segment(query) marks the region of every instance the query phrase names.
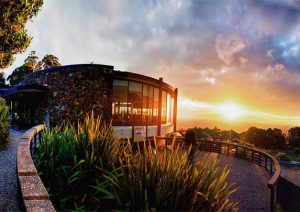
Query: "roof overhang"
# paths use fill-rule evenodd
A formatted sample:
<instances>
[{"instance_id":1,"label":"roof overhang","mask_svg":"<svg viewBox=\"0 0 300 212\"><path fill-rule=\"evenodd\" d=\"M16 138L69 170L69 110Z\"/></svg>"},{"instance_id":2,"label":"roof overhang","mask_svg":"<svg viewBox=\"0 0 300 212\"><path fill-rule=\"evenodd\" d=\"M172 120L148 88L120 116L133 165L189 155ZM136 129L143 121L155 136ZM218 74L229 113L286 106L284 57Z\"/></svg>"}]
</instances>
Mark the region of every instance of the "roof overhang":
<instances>
[{"instance_id":1,"label":"roof overhang","mask_svg":"<svg viewBox=\"0 0 300 212\"><path fill-rule=\"evenodd\" d=\"M27 85L18 85L8 89L0 89L0 95L4 98L6 98L19 93L38 94L46 93L48 89L47 86L34 84L29 84Z\"/></svg>"}]
</instances>

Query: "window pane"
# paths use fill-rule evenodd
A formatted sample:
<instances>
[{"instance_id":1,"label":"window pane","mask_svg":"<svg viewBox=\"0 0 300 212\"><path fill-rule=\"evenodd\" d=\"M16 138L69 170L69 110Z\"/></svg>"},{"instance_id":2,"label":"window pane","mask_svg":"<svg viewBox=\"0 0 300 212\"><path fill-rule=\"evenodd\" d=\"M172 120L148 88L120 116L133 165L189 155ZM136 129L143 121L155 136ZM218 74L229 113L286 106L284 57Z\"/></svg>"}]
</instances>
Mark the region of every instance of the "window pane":
<instances>
[{"instance_id":1,"label":"window pane","mask_svg":"<svg viewBox=\"0 0 300 212\"><path fill-rule=\"evenodd\" d=\"M152 123L152 119L153 97L153 87L149 85L143 84L143 113L142 118L143 116L143 121L146 125L147 122L148 124Z\"/></svg>"},{"instance_id":2,"label":"window pane","mask_svg":"<svg viewBox=\"0 0 300 212\"><path fill-rule=\"evenodd\" d=\"M128 110L130 122L133 124L141 124L142 116L142 85L141 83L129 82L128 102Z\"/></svg>"},{"instance_id":3,"label":"window pane","mask_svg":"<svg viewBox=\"0 0 300 212\"><path fill-rule=\"evenodd\" d=\"M158 88L154 88L153 107L153 118L152 123L156 125L157 125L158 119L158 114L159 98L159 90Z\"/></svg>"},{"instance_id":4,"label":"window pane","mask_svg":"<svg viewBox=\"0 0 300 212\"><path fill-rule=\"evenodd\" d=\"M162 124L165 124L166 122L167 104L167 95L166 91L162 91L162 105L161 116L161 120Z\"/></svg>"},{"instance_id":5,"label":"window pane","mask_svg":"<svg viewBox=\"0 0 300 212\"><path fill-rule=\"evenodd\" d=\"M118 125L119 124L124 124L126 123L127 113L127 108L128 102L127 104L128 90L128 81L120 80L114 80L113 83L113 99L112 108L113 120L114 124Z\"/></svg>"},{"instance_id":6,"label":"window pane","mask_svg":"<svg viewBox=\"0 0 300 212\"><path fill-rule=\"evenodd\" d=\"M172 115L172 99L170 94L168 92L167 97L167 118L166 122L169 123L171 123Z\"/></svg>"}]
</instances>

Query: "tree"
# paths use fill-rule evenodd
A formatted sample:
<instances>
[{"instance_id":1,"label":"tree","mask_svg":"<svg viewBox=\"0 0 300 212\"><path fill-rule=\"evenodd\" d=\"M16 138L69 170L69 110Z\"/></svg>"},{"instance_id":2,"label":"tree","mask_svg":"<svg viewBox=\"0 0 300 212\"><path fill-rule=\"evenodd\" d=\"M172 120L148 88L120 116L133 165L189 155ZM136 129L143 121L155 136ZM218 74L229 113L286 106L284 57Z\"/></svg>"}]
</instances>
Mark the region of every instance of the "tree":
<instances>
[{"instance_id":1,"label":"tree","mask_svg":"<svg viewBox=\"0 0 300 212\"><path fill-rule=\"evenodd\" d=\"M290 146L294 148L299 147L300 147L300 127L294 127L290 129L289 128L288 135L287 139Z\"/></svg>"},{"instance_id":2,"label":"tree","mask_svg":"<svg viewBox=\"0 0 300 212\"><path fill-rule=\"evenodd\" d=\"M274 148L278 149L282 149L286 148L286 140L285 136L280 129L275 128L273 129L270 128L266 130L257 128L255 127L250 127L246 132L241 134L241 136L245 142L255 145L257 147L265 148L269 149Z\"/></svg>"},{"instance_id":3,"label":"tree","mask_svg":"<svg viewBox=\"0 0 300 212\"><path fill-rule=\"evenodd\" d=\"M4 72L0 72L0 86L1 86L5 85L5 81Z\"/></svg>"},{"instance_id":4,"label":"tree","mask_svg":"<svg viewBox=\"0 0 300 212\"><path fill-rule=\"evenodd\" d=\"M42 61L38 61L39 57L38 59L38 56L37 56L35 51L31 51L31 53L29 55L24 61L25 64L34 71L37 71L42 69Z\"/></svg>"},{"instance_id":5,"label":"tree","mask_svg":"<svg viewBox=\"0 0 300 212\"><path fill-rule=\"evenodd\" d=\"M9 80L10 84L11 85L15 85L17 84L24 79L24 76L28 74L33 72L33 70L28 66L24 64L24 65L21 66L15 69L12 74L8 76L7 80Z\"/></svg>"},{"instance_id":6,"label":"tree","mask_svg":"<svg viewBox=\"0 0 300 212\"><path fill-rule=\"evenodd\" d=\"M51 67L58 66L60 65L59 60L56 56L49 54L45 55L42 61L39 61L39 59L35 51L31 51L31 52L25 60L23 65L15 69L11 75L6 79L10 81L10 85L15 85L17 84L24 79L24 76L35 71L38 71L42 69L42 67L47 68Z\"/></svg>"},{"instance_id":7,"label":"tree","mask_svg":"<svg viewBox=\"0 0 300 212\"><path fill-rule=\"evenodd\" d=\"M47 56L46 54L42 60L42 64L44 68L49 68L57 66L58 66L62 65L59 63L59 59L55 56L51 54L47 54Z\"/></svg>"},{"instance_id":8,"label":"tree","mask_svg":"<svg viewBox=\"0 0 300 212\"><path fill-rule=\"evenodd\" d=\"M43 0L26 0L16 1L2 0L0 3L0 69L6 68L11 65L15 58L14 56L15 54L24 52L29 45L33 37L28 36L27 31L25 28L27 22L37 15L40 9L43 4Z\"/></svg>"}]
</instances>

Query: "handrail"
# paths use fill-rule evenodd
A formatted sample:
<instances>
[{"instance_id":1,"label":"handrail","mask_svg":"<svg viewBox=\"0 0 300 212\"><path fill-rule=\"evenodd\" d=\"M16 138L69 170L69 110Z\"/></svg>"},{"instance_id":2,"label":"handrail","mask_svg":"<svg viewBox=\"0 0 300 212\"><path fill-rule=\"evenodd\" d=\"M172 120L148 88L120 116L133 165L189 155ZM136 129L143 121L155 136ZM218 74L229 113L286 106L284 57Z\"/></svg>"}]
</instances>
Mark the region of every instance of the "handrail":
<instances>
[{"instance_id":1,"label":"handrail","mask_svg":"<svg viewBox=\"0 0 300 212\"><path fill-rule=\"evenodd\" d=\"M267 186L270 191L270 211L274 211L274 208L277 201L277 184L280 177L281 169L278 160L268 153L267 153L255 148L236 144L217 141L197 140L197 144L200 150L202 151L215 152L221 154L225 154L244 159L263 167L270 172L272 176L270 180L267 182ZM166 140L165 146L167 147L167 144L173 141L174 137L157 137L158 139L162 139ZM182 137L178 139L183 143L183 139Z\"/></svg>"},{"instance_id":2,"label":"handrail","mask_svg":"<svg viewBox=\"0 0 300 212\"><path fill-rule=\"evenodd\" d=\"M46 127L43 125L38 125L26 131L22 136L19 142L17 153L17 170L18 180L22 196L22 200L24 204L26 211L46 211L55 212L55 209L50 201L49 196L39 176L31 156L31 152L33 145L36 146L38 142L41 143L41 132Z\"/></svg>"}]
</instances>

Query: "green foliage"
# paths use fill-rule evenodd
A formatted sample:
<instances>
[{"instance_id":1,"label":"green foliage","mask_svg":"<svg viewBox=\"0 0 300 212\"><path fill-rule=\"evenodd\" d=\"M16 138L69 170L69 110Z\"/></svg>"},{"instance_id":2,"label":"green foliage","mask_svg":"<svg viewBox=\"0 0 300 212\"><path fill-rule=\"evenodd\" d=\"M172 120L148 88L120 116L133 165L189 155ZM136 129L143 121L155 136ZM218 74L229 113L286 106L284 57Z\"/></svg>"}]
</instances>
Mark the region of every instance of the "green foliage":
<instances>
[{"instance_id":1,"label":"green foliage","mask_svg":"<svg viewBox=\"0 0 300 212\"><path fill-rule=\"evenodd\" d=\"M294 148L299 147L300 147L300 127L292 127L290 130L289 128L288 135L287 139L290 146Z\"/></svg>"},{"instance_id":2,"label":"green foliage","mask_svg":"<svg viewBox=\"0 0 300 212\"><path fill-rule=\"evenodd\" d=\"M257 147L269 149L282 149L287 148L285 135L282 133L281 129L277 129L277 128L272 129L270 128L266 130L254 127L250 127L243 135L243 138L244 142L252 144L256 146Z\"/></svg>"},{"instance_id":3,"label":"green foliage","mask_svg":"<svg viewBox=\"0 0 300 212\"><path fill-rule=\"evenodd\" d=\"M9 134L9 120L8 122L9 114L9 109L7 105L6 104L5 100L2 98L0 98L0 147L4 146L7 140L8 140Z\"/></svg>"},{"instance_id":4,"label":"green foliage","mask_svg":"<svg viewBox=\"0 0 300 212\"><path fill-rule=\"evenodd\" d=\"M95 180L103 178L103 170L112 170L115 161L118 161L119 152L121 143L115 136L112 127L102 122L100 118L96 118L92 115L91 117L86 117L83 123L78 123L77 129L71 125L66 126L62 125L50 130L46 130L43 136L44 141L42 146L40 147L39 152L34 158L35 163L52 199L56 204L57 209L73 209L77 207L82 207L86 209L90 209L94 207L95 201L93 197L96 191L89 185L95 185Z\"/></svg>"},{"instance_id":5,"label":"green foliage","mask_svg":"<svg viewBox=\"0 0 300 212\"><path fill-rule=\"evenodd\" d=\"M40 70L44 67L44 68L48 68L61 65L59 64L58 58L53 55L48 55L50 54L45 55L41 62L35 52L35 51L31 51L31 52L28 56L24 61L24 64L21 66L16 68L11 75L7 76L9 77L6 79L10 81L10 85L15 85L22 81L24 78L24 76L35 71L39 71Z\"/></svg>"},{"instance_id":6,"label":"green foliage","mask_svg":"<svg viewBox=\"0 0 300 212\"><path fill-rule=\"evenodd\" d=\"M296 148L293 150L294 154L299 155L300 155L300 148Z\"/></svg>"},{"instance_id":7,"label":"green foliage","mask_svg":"<svg viewBox=\"0 0 300 212\"><path fill-rule=\"evenodd\" d=\"M146 145L134 153L130 142L123 142L116 137L111 125L107 125L93 116L87 117L84 122L78 124L76 128L69 125L63 125L46 131L43 135L44 141L34 159L40 175L49 192L51 199L58 210L125 210L196 210L209 211L222 210L227 211L236 209L236 204L230 201L229 196L235 191L225 182L229 171L227 169L217 170L216 165L208 166L203 162L193 166L188 159L190 148L188 151L178 147L167 150L159 151L156 147L153 149Z\"/></svg>"},{"instance_id":8,"label":"green foliage","mask_svg":"<svg viewBox=\"0 0 300 212\"><path fill-rule=\"evenodd\" d=\"M0 86L5 85L5 79L4 72L0 72Z\"/></svg>"},{"instance_id":9,"label":"green foliage","mask_svg":"<svg viewBox=\"0 0 300 212\"><path fill-rule=\"evenodd\" d=\"M27 35L27 31L25 28L27 22L35 16L36 16L40 9L43 4L43 0L22 0L20 1L0 1L0 68L5 68L11 65L14 60L14 55L18 53L22 53L29 45L31 41L31 37Z\"/></svg>"},{"instance_id":10,"label":"green foliage","mask_svg":"<svg viewBox=\"0 0 300 212\"><path fill-rule=\"evenodd\" d=\"M231 138L232 139L239 139L240 137L239 133L236 132L232 130L221 130L216 127L215 127L211 129L206 127L207 128L199 128L195 127L194 130L197 134L197 138L202 139L206 139L211 138L215 140L219 139L220 140L226 140Z\"/></svg>"},{"instance_id":11,"label":"green foliage","mask_svg":"<svg viewBox=\"0 0 300 212\"><path fill-rule=\"evenodd\" d=\"M113 172L119 174L109 175L106 178L112 187L109 191L104 192L99 182L96 187L100 193L107 193L106 198L115 200L116 210L135 211L231 211L236 209L236 203L230 202L229 197L236 190L232 190L232 186L225 182L229 172L226 168L219 173L216 162L212 166L208 166L205 162L199 163L194 166L190 163L189 156L191 148L187 151L184 151L178 146L169 150L158 151L155 147L154 149L149 146L144 145L143 151L140 150L132 156L126 157L120 167Z\"/></svg>"},{"instance_id":12,"label":"green foliage","mask_svg":"<svg viewBox=\"0 0 300 212\"><path fill-rule=\"evenodd\" d=\"M24 76L30 73L32 73L33 70L28 66L27 65L23 65L19 67L14 70L11 75L9 75L7 79L10 83L10 85L16 85L23 80Z\"/></svg>"},{"instance_id":13,"label":"green foliage","mask_svg":"<svg viewBox=\"0 0 300 212\"><path fill-rule=\"evenodd\" d=\"M47 56L46 54L42 60L42 64L44 68L49 68L57 66L58 66L62 65L59 63L59 59L55 56L51 54L47 54Z\"/></svg>"},{"instance_id":14,"label":"green foliage","mask_svg":"<svg viewBox=\"0 0 300 212\"><path fill-rule=\"evenodd\" d=\"M289 162L290 160L288 156L284 153L278 153L275 157L280 160L283 161Z\"/></svg>"}]
</instances>

